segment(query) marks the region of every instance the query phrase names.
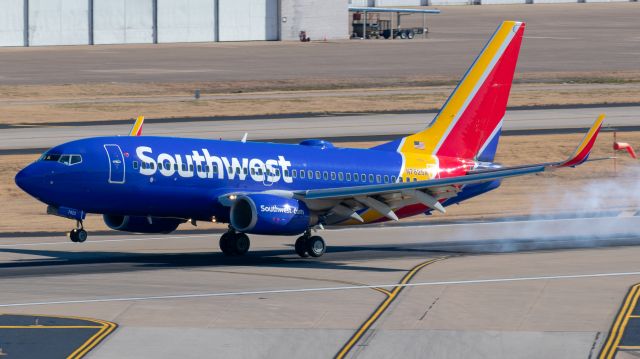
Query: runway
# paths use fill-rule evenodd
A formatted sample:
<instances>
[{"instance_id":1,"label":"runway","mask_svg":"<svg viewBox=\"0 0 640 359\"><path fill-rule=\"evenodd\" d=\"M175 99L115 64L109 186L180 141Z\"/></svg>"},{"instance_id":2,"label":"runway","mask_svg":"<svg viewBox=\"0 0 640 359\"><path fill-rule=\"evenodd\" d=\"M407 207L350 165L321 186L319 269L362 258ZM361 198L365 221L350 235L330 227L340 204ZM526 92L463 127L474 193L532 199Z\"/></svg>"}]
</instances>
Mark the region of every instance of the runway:
<instances>
[{"instance_id":1,"label":"runway","mask_svg":"<svg viewBox=\"0 0 640 359\"><path fill-rule=\"evenodd\" d=\"M16 314L43 313L97 318L116 323L121 327L91 353L94 358L184 355L193 358L215 352L227 357L300 356L323 358L334 356L388 295L411 268L432 259L439 259L414 274L390 305L380 312L369 330L353 345L347 357L388 357L399 351L405 356L465 357L500 351L509 357L529 357L522 348L537 349L528 353L582 357L598 350L628 288L640 280L640 267L636 260L640 252L640 217L610 214L605 217L459 224L382 226L329 230L321 232L330 246L326 255L317 260L300 259L293 253L291 237L252 236L252 251L244 258L222 257L217 248L218 233L168 236L132 235L96 235L84 244L69 243L64 237L0 238L0 309Z\"/></svg>"},{"instance_id":2,"label":"runway","mask_svg":"<svg viewBox=\"0 0 640 359\"><path fill-rule=\"evenodd\" d=\"M369 141L391 139L422 130L433 118L436 113L410 113L408 114L364 114L313 116L275 118L226 120L204 119L197 121L149 121L144 128L144 135L150 135L239 140L248 131L250 140L294 142L306 138L322 138L345 141ZM504 131L508 134L580 132L589 127L600 113L607 113L606 126L623 130L639 130L640 126L638 120L640 113L640 106L614 106L610 107L587 107L552 109L508 110L504 120ZM119 125L73 126L42 126L16 127L0 129L0 153L37 152L64 142L86 137L124 135L128 133L132 124L117 124Z\"/></svg>"}]
</instances>

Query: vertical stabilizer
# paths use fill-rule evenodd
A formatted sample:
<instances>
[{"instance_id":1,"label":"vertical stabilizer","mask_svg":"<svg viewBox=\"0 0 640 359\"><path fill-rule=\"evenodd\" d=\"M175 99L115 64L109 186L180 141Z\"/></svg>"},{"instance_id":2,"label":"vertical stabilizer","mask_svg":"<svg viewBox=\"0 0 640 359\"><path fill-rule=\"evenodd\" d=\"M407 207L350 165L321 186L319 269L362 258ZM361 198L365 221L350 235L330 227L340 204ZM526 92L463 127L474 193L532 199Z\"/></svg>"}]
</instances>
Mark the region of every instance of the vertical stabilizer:
<instances>
[{"instance_id":1,"label":"vertical stabilizer","mask_svg":"<svg viewBox=\"0 0 640 359\"><path fill-rule=\"evenodd\" d=\"M422 131L404 138L400 141L397 150L402 153L412 153L492 161L495 154L505 112L525 26L524 22L505 21L499 27L464 76L428 128Z\"/></svg>"}]
</instances>

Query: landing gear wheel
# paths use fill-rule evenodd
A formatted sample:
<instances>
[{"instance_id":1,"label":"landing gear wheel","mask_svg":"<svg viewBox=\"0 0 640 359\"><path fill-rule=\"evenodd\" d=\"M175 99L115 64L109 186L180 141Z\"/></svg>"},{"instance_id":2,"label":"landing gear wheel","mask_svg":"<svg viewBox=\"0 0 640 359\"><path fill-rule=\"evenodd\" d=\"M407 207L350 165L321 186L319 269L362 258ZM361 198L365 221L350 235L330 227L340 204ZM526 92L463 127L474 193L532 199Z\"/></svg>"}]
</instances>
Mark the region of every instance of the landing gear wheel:
<instances>
[{"instance_id":1,"label":"landing gear wheel","mask_svg":"<svg viewBox=\"0 0 640 359\"><path fill-rule=\"evenodd\" d=\"M250 242L249 238L246 234L242 233L237 233L235 236L234 240L232 241L233 245L233 251L235 255L243 255L247 253L250 247Z\"/></svg>"},{"instance_id":2,"label":"landing gear wheel","mask_svg":"<svg viewBox=\"0 0 640 359\"><path fill-rule=\"evenodd\" d=\"M69 232L69 237L72 242L81 243L85 242L88 236L88 235L87 231L83 229L83 225L82 221L77 221L77 228L74 229Z\"/></svg>"},{"instance_id":3,"label":"landing gear wheel","mask_svg":"<svg viewBox=\"0 0 640 359\"><path fill-rule=\"evenodd\" d=\"M219 246L222 252L226 255L233 255L233 253L231 247L231 241L232 241L235 234L234 232L225 232L221 237L219 242Z\"/></svg>"},{"instance_id":4,"label":"landing gear wheel","mask_svg":"<svg viewBox=\"0 0 640 359\"><path fill-rule=\"evenodd\" d=\"M220 248L225 255L232 256L238 255L243 255L247 253L250 247L250 241L248 236L243 233L227 232L222 235L219 242Z\"/></svg>"},{"instance_id":5,"label":"landing gear wheel","mask_svg":"<svg viewBox=\"0 0 640 359\"><path fill-rule=\"evenodd\" d=\"M406 31L402 31L399 36L400 36L401 39L407 39L408 35Z\"/></svg>"},{"instance_id":6,"label":"landing gear wheel","mask_svg":"<svg viewBox=\"0 0 640 359\"><path fill-rule=\"evenodd\" d=\"M411 31L408 31L407 36L408 39L413 39L415 35L414 31L413 30L409 30Z\"/></svg>"},{"instance_id":7,"label":"landing gear wheel","mask_svg":"<svg viewBox=\"0 0 640 359\"><path fill-rule=\"evenodd\" d=\"M318 236L312 236L306 240L306 250L309 255L313 257L320 257L325 253L326 249L326 245L322 237Z\"/></svg>"},{"instance_id":8,"label":"landing gear wheel","mask_svg":"<svg viewBox=\"0 0 640 359\"><path fill-rule=\"evenodd\" d=\"M307 251L307 246L306 241L307 237L305 236L300 236L296 241L294 247L295 251L300 257L304 258L308 256Z\"/></svg>"},{"instance_id":9,"label":"landing gear wheel","mask_svg":"<svg viewBox=\"0 0 640 359\"><path fill-rule=\"evenodd\" d=\"M78 229L76 233L76 242L81 243L85 242L87 239L88 235L87 231L81 228L82 229Z\"/></svg>"}]
</instances>

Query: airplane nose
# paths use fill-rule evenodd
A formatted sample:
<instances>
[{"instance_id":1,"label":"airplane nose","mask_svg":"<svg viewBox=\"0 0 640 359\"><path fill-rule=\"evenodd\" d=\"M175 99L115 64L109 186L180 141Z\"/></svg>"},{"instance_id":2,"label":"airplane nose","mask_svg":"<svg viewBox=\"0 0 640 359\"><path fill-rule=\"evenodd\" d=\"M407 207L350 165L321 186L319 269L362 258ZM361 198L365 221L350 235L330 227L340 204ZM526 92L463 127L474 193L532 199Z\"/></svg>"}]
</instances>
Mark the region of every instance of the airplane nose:
<instances>
[{"instance_id":1,"label":"airplane nose","mask_svg":"<svg viewBox=\"0 0 640 359\"><path fill-rule=\"evenodd\" d=\"M34 195L35 188L37 184L42 178L42 176L37 175L36 170L33 163L18 172L15 177L15 181L16 185L24 191L32 195Z\"/></svg>"}]
</instances>

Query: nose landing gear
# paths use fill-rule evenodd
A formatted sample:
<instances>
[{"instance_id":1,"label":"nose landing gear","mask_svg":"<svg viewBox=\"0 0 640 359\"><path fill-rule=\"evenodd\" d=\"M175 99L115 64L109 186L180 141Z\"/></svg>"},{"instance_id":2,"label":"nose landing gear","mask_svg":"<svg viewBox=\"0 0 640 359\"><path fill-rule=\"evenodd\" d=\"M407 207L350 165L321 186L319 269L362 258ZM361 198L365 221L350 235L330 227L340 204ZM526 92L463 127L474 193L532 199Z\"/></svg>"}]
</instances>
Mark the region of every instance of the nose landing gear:
<instances>
[{"instance_id":1,"label":"nose landing gear","mask_svg":"<svg viewBox=\"0 0 640 359\"><path fill-rule=\"evenodd\" d=\"M312 236L310 230L307 230L304 234L297 239L294 246L296 252L299 256L303 258L308 256L315 257L319 257L323 255L326 251L326 245L322 237L318 236Z\"/></svg>"},{"instance_id":2,"label":"nose landing gear","mask_svg":"<svg viewBox=\"0 0 640 359\"><path fill-rule=\"evenodd\" d=\"M72 242L81 243L85 242L88 236L88 234L86 230L85 231L83 227L83 223L80 219L77 222L76 228L71 230L69 233L69 237Z\"/></svg>"}]
</instances>

